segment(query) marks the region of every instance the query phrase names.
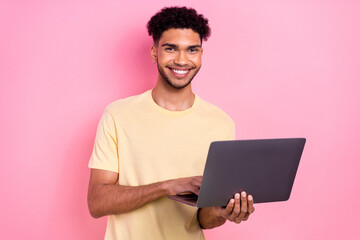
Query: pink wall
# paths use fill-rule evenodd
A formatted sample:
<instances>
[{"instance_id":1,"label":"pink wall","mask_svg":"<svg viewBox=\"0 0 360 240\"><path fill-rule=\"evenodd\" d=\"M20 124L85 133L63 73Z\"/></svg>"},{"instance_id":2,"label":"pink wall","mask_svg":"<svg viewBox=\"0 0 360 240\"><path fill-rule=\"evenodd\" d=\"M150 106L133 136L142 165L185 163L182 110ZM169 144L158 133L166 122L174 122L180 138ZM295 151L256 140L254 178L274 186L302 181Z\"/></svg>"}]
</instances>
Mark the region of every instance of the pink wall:
<instances>
[{"instance_id":1,"label":"pink wall","mask_svg":"<svg viewBox=\"0 0 360 240\"><path fill-rule=\"evenodd\" d=\"M242 139L304 136L308 139L290 200L286 202L256 205L256 211L249 221L236 225L230 223L205 233L209 239L359 239L360 194L359 190L360 84L360 1L324 1L318 0L304 1L268 0L246 1L171 1L115 1L38 1L0 1L0 87L1 91L0 146L1 167L0 172L0 231L2 239L102 239L105 229L105 218L98 220L92 219L87 211L86 197L89 172L87 165L91 152L97 124L104 107L113 100L142 92L154 86L156 72L149 56L151 41L146 32L145 25L148 19L163 6L176 5L192 6L209 18L214 33L204 45L203 67L193 85L195 92L207 100L221 107L231 115L237 124L237 138Z\"/></svg>"}]
</instances>

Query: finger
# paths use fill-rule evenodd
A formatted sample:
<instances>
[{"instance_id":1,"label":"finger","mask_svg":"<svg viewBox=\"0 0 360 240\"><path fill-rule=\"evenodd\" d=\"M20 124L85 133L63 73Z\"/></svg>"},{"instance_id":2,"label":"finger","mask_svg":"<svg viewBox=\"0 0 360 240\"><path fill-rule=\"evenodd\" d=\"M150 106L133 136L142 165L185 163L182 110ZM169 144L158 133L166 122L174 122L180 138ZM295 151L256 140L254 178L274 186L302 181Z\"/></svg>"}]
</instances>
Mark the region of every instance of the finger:
<instances>
[{"instance_id":1,"label":"finger","mask_svg":"<svg viewBox=\"0 0 360 240\"><path fill-rule=\"evenodd\" d=\"M238 198L237 209L236 215L234 220L232 221L235 222L236 224L240 224L242 220L241 216L240 218L241 208L241 197L239 193L236 194Z\"/></svg>"},{"instance_id":2,"label":"finger","mask_svg":"<svg viewBox=\"0 0 360 240\"><path fill-rule=\"evenodd\" d=\"M240 208L241 210L239 216L238 214L238 219L239 217L241 221L242 220L247 212L248 211L248 207L247 202L246 192L243 191L241 194L241 208Z\"/></svg>"},{"instance_id":3,"label":"finger","mask_svg":"<svg viewBox=\"0 0 360 240\"><path fill-rule=\"evenodd\" d=\"M201 186L202 178L202 176L196 176L198 177L193 177L190 182L191 184L191 185L199 187Z\"/></svg>"},{"instance_id":4,"label":"finger","mask_svg":"<svg viewBox=\"0 0 360 240\"><path fill-rule=\"evenodd\" d=\"M241 210L240 207L240 195L241 194L237 193L235 195L235 205L232 212L231 217L232 218L228 220L236 221L235 220L239 215Z\"/></svg>"},{"instance_id":5,"label":"finger","mask_svg":"<svg viewBox=\"0 0 360 240\"><path fill-rule=\"evenodd\" d=\"M250 213L246 213L244 217L243 216L242 221L247 221L250 215Z\"/></svg>"},{"instance_id":6,"label":"finger","mask_svg":"<svg viewBox=\"0 0 360 240\"><path fill-rule=\"evenodd\" d=\"M225 215L223 217L227 218L228 219L232 212L234 207L235 201L234 199L231 199L226 207L225 211Z\"/></svg>"},{"instance_id":7,"label":"finger","mask_svg":"<svg viewBox=\"0 0 360 240\"><path fill-rule=\"evenodd\" d=\"M254 205L253 197L252 195L248 195L248 213L252 214L255 210L254 206L253 203Z\"/></svg>"},{"instance_id":8,"label":"finger","mask_svg":"<svg viewBox=\"0 0 360 240\"><path fill-rule=\"evenodd\" d=\"M195 181L190 182L191 185L196 187L200 188L201 184L201 182L199 181L193 180Z\"/></svg>"},{"instance_id":9,"label":"finger","mask_svg":"<svg viewBox=\"0 0 360 240\"><path fill-rule=\"evenodd\" d=\"M197 195L199 195L200 189L200 188L195 186L194 188L193 186L192 192L196 194Z\"/></svg>"},{"instance_id":10,"label":"finger","mask_svg":"<svg viewBox=\"0 0 360 240\"><path fill-rule=\"evenodd\" d=\"M192 192L198 195L199 195L200 189L200 185L199 184L191 183L190 182L190 186L192 190Z\"/></svg>"},{"instance_id":11,"label":"finger","mask_svg":"<svg viewBox=\"0 0 360 240\"><path fill-rule=\"evenodd\" d=\"M253 199L252 195L248 195L248 211L243 218L243 221L247 221L249 217L255 210L254 206L253 205Z\"/></svg>"},{"instance_id":12,"label":"finger","mask_svg":"<svg viewBox=\"0 0 360 240\"><path fill-rule=\"evenodd\" d=\"M240 224L241 222L242 221L238 218L237 217L234 221L236 224Z\"/></svg>"}]
</instances>

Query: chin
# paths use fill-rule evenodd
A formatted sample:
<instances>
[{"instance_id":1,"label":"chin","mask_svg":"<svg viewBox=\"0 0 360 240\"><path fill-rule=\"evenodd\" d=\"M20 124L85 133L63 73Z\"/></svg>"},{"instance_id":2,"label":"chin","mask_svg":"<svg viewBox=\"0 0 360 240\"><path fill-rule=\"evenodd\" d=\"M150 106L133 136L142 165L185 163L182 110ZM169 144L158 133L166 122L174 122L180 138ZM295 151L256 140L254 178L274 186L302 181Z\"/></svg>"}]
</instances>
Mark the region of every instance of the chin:
<instances>
[{"instance_id":1,"label":"chin","mask_svg":"<svg viewBox=\"0 0 360 240\"><path fill-rule=\"evenodd\" d=\"M177 84L173 82L175 81L166 80L167 83L172 87L176 89L182 89L186 87L191 83L192 79L188 81L187 82L182 84Z\"/></svg>"}]
</instances>

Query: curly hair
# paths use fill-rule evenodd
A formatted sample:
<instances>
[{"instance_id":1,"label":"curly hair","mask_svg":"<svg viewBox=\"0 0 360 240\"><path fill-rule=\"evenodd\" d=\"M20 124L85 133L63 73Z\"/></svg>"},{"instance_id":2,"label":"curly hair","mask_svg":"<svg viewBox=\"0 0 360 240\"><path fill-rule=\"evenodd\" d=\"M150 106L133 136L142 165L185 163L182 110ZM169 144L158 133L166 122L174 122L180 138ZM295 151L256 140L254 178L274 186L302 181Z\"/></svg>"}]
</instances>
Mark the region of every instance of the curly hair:
<instances>
[{"instance_id":1,"label":"curly hair","mask_svg":"<svg viewBox=\"0 0 360 240\"><path fill-rule=\"evenodd\" d=\"M151 18L147 24L147 29L150 36L152 36L154 43L157 43L161 36L163 32L171 28L186 29L191 29L196 32L200 35L201 43L203 39L206 41L210 35L211 30L208 24L208 20L202 14L198 14L196 10L192 8L182 7L165 7L160 11L153 16Z\"/></svg>"}]
</instances>

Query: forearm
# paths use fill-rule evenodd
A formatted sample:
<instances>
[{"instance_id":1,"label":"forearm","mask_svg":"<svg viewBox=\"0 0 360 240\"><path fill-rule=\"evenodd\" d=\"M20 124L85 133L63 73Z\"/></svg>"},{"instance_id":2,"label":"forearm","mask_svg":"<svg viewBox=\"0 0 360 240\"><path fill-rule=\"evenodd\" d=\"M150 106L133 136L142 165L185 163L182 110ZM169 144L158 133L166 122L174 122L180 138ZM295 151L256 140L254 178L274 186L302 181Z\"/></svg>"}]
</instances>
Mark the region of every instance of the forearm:
<instances>
[{"instance_id":1,"label":"forearm","mask_svg":"<svg viewBox=\"0 0 360 240\"><path fill-rule=\"evenodd\" d=\"M116 214L120 214L132 211L139 208L147 203L155 200L161 197L168 195L168 191L166 186L166 182L161 182L148 185L138 186L127 186L108 184L102 184L97 186L88 197L89 207L91 215L96 218L108 215Z\"/></svg>"},{"instance_id":2,"label":"forearm","mask_svg":"<svg viewBox=\"0 0 360 240\"><path fill-rule=\"evenodd\" d=\"M215 213L215 209L210 207L208 208L200 208L198 211L198 220L200 224L201 228L205 229L209 229L217 227L223 225L226 221L227 220L223 217L216 214Z\"/></svg>"}]
</instances>

